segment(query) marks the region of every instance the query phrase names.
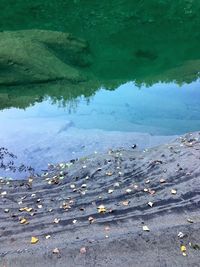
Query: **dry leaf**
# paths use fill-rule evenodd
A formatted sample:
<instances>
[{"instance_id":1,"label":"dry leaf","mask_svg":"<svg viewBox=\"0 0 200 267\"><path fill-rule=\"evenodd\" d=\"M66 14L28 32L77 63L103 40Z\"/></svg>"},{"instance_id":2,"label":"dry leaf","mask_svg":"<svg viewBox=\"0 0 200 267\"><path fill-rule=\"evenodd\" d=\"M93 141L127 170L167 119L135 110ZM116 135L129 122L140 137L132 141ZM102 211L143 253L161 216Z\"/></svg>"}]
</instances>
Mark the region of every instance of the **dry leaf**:
<instances>
[{"instance_id":1,"label":"dry leaf","mask_svg":"<svg viewBox=\"0 0 200 267\"><path fill-rule=\"evenodd\" d=\"M31 244L36 244L39 240L37 237L31 237Z\"/></svg>"},{"instance_id":2,"label":"dry leaf","mask_svg":"<svg viewBox=\"0 0 200 267\"><path fill-rule=\"evenodd\" d=\"M56 218L54 220L55 225L56 223L57 225L60 221L60 219Z\"/></svg>"},{"instance_id":3,"label":"dry leaf","mask_svg":"<svg viewBox=\"0 0 200 267\"><path fill-rule=\"evenodd\" d=\"M147 227L149 226L143 226L143 231L149 231L151 230Z\"/></svg>"},{"instance_id":4,"label":"dry leaf","mask_svg":"<svg viewBox=\"0 0 200 267\"><path fill-rule=\"evenodd\" d=\"M106 212L106 209L104 205L99 205L101 206L97 206L99 207L97 208L99 213L103 213Z\"/></svg>"},{"instance_id":5,"label":"dry leaf","mask_svg":"<svg viewBox=\"0 0 200 267\"><path fill-rule=\"evenodd\" d=\"M153 202L148 202L148 204L151 208L153 206Z\"/></svg>"},{"instance_id":6,"label":"dry leaf","mask_svg":"<svg viewBox=\"0 0 200 267\"><path fill-rule=\"evenodd\" d=\"M31 208L25 207L23 208L21 208L18 210L22 212L23 211L31 212L33 209Z\"/></svg>"},{"instance_id":7,"label":"dry leaf","mask_svg":"<svg viewBox=\"0 0 200 267\"><path fill-rule=\"evenodd\" d=\"M30 223L26 220L28 219L23 218L20 219L20 224L27 224Z\"/></svg>"},{"instance_id":8,"label":"dry leaf","mask_svg":"<svg viewBox=\"0 0 200 267\"><path fill-rule=\"evenodd\" d=\"M160 183L165 183L167 181L165 179L161 178L160 181Z\"/></svg>"},{"instance_id":9,"label":"dry leaf","mask_svg":"<svg viewBox=\"0 0 200 267\"><path fill-rule=\"evenodd\" d=\"M126 189L126 193L131 193L133 191L130 189Z\"/></svg>"},{"instance_id":10,"label":"dry leaf","mask_svg":"<svg viewBox=\"0 0 200 267\"><path fill-rule=\"evenodd\" d=\"M92 223L96 220L94 218L90 216L88 219L89 222Z\"/></svg>"},{"instance_id":11,"label":"dry leaf","mask_svg":"<svg viewBox=\"0 0 200 267\"><path fill-rule=\"evenodd\" d=\"M83 246L80 250L81 255L82 254L85 254L86 252L86 248L84 247Z\"/></svg>"},{"instance_id":12,"label":"dry leaf","mask_svg":"<svg viewBox=\"0 0 200 267\"><path fill-rule=\"evenodd\" d=\"M130 202L131 201L125 200L127 201L123 201L122 203L124 206L128 206Z\"/></svg>"},{"instance_id":13,"label":"dry leaf","mask_svg":"<svg viewBox=\"0 0 200 267\"><path fill-rule=\"evenodd\" d=\"M183 244L181 247L181 251L184 252L186 252L186 248Z\"/></svg>"},{"instance_id":14,"label":"dry leaf","mask_svg":"<svg viewBox=\"0 0 200 267\"><path fill-rule=\"evenodd\" d=\"M53 249L52 253L53 251L53 254L59 254L60 252L58 248L54 248L56 249Z\"/></svg>"},{"instance_id":15,"label":"dry leaf","mask_svg":"<svg viewBox=\"0 0 200 267\"><path fill-rule=\"evenodd\" d=\"M181 232L179 232L178 235L179 238L182 238L186 235Z\"/></svg>"},{"instance_id":16,"label":"dry leaf","mask_svg":"<svg viewBox=\"0 0 200 267\"><path fill-rule=\"evenodd\" d=\"M171 192L171 194L175 194L174 195L178 192L174 189L172 189Z\"/></svg>"},{"instance_id":17,"label":"dry leaf","mask_svg":"<svg viewBox=\"0 0 200 267\"><path fill-rule=\"evenodd\" d=\"M109 189L108 192L110 194L114 192L114 190L113 189Z\"/></svg>"}]
</instances>

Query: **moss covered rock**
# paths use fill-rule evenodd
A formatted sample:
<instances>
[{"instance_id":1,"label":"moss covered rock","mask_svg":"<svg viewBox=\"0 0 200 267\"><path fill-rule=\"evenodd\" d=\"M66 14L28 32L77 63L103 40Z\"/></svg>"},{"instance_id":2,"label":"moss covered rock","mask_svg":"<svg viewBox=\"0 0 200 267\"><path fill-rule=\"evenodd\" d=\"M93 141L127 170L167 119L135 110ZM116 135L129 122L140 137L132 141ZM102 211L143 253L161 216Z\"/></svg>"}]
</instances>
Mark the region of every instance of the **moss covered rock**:
<instances>
[{"instance_id":1,"label":"moss covered rock","mask_svg":"<svg viewBox=\"0 0 200 267\"><path fill-rule=\"evenodd\" d=\"M89 64L89 59L88 46L86 42L80 39L75 38L69 34L60 32L40 30L26 30L22 31L0 32L0 85L12 85L47 82L58 80L66 80L72 82L79 82L86 79L81 72L81 69Z\"/></svg>"}]
</instances>

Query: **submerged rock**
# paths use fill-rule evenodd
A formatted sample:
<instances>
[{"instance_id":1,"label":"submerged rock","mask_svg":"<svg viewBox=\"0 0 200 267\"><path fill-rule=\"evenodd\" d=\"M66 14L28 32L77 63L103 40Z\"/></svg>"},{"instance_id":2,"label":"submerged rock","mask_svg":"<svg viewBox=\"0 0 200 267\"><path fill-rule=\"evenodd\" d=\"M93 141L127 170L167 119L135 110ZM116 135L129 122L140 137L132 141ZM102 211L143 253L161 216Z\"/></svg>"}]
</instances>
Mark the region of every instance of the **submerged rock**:
<instances>
[{"instance_id":1,"label":"submerged rock","mask_svg":"<svg viewBox=\"0 0 200 267\"><path fill-rule=\"evenodd\" d=\"M80 39L74 38L71 34L66 33L42 30L26 30L22 31L0 32L0 85L12 85L47 82L58 80L66 80L72 82L79 82L86 79L77 68L87 66L90 62L87 42Z\"/></svg>"}]
</instances>

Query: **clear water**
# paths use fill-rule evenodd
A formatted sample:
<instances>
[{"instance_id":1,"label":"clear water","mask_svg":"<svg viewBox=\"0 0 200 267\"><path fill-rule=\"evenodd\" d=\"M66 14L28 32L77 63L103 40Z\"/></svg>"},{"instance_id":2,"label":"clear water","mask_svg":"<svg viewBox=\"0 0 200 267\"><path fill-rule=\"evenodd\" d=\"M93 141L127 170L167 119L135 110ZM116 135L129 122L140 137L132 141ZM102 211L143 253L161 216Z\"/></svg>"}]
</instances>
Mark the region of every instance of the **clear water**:
<instances>
[{"instance_id":1,"label":"clear water","mask_svg":"<svg viewBox=\"0 0 200 267\"><path fill-rule=\"evenodd\" d=\"M38 172L46 167L48 163L54 163L88 155L96 151L100 152L115 147L129 147L136 142L141 149L169 141L176 136L187 132L200 130L200 82L198 78L200 70L200 20L199 16L200 6L199 1L144 1L114 1L108 5L108 1L56 1L48 1L48 5L42 1L8 1L0 0L0 6L4 7L1 12L0 23L0 29L6 31L17 31L27 29L41 29L68 32L87 41L90 48L90 64L84 67L74 66L88 78L85 82L78 84L71 84L59 81L12 86L0 85L0 146L6 147L18 156L17 163L21 162L33 166ZM21 177L20 173L14 174L0 170L0 175ZM0 63L0 78L4 70ZM64 56L60 50L58 55Z\"/></svg>"}]
</instances>

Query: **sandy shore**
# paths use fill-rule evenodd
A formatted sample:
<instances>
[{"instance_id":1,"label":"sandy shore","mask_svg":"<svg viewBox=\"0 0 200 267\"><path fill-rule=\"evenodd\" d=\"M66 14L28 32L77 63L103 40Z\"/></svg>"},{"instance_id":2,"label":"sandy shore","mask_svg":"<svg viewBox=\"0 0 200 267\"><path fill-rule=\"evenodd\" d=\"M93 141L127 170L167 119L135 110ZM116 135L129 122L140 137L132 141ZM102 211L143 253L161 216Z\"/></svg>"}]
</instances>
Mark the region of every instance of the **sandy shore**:
<instances>
[{"instance_id":1,"label":"sandy shore","mask_svg":"<svg viewBox=\"0 0 200 267\"><path fill-rule=\"evenodd\" d=\"M110 151L106 154L95 154L80 160L54 166L49 166L49 171L40 178L31 177L28 181L1 181L0 190L0 266L11 267L38 266L135 266L161 267L166 266L200 266L200 146L200 133L192 133L179 138L169 144L159 146L145 151L125 150Z\"/></svg>"}]
</instances>

